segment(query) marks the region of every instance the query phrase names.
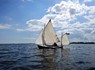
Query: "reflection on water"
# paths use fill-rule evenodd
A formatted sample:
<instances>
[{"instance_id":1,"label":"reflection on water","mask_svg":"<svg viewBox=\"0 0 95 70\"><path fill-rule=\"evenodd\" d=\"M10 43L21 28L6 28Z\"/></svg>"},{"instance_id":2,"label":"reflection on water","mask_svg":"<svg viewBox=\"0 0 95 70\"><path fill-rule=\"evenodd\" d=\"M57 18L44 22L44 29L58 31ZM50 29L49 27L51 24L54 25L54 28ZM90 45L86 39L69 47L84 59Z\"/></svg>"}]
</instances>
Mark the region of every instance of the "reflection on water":
<instances>
[{"instance_id":1,"label":"reflection on water","mask_svg":"<svg viewBox=\"0 0 95 70\"><path fill-rule=\"evenodd\" d=\"M69 48L66 48L66 49L43 49L38 51L42 51L40 52L40 56L42 58L42 63L41 64L43 66L43 70L54 70L57 69L58 70L59 69L59 70L62 70L63 67L64 66L64 64L68 63L68 58L69 58L69 51L71 50ZM36 56L38 56L37 54ZM64 62L62 62L63 60ZM39 54L39 53L38 53ZM64 60L65 60L65 61ZM61 66L60 65L61 65ZM63 65L63 66L62 65ZM66 65L65 65L66 66ZM62 67L62 68L61 67ZM67 67L68 68L68 67ZM42 69L41 70L42 70Z\"/></svg>"},{"instance_id":2,"label":"reflection on water","mask_svg":"<svg viewBox=\"0 0 95 70\"><path fill-rule=\"evenodd\" d=\"M65 46L64 49L38 49L36 45L34 44L1 44L0 47L0 70L95 70L95 45L93 44L72 44L68 46Z\"/></svg>"}]
</instances>

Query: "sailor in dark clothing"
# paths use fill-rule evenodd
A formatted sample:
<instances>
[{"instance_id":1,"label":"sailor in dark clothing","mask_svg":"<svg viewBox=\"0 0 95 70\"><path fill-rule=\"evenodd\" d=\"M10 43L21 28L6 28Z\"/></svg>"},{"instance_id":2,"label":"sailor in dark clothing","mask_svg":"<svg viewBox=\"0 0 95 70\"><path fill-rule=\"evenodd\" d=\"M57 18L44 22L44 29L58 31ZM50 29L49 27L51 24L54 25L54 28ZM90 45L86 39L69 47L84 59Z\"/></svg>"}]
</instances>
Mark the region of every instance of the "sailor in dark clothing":
<instances>
[{"instance_id":1,"label":"sailor in dark clothing","mask_svg":"<svg viewBox=\"0 0 95 70\"><path fill-rule=\"evenodd\" d=\"M56 42L55 44L54 42L53 46L57 46Z\"/></svg>"}]
</instances>

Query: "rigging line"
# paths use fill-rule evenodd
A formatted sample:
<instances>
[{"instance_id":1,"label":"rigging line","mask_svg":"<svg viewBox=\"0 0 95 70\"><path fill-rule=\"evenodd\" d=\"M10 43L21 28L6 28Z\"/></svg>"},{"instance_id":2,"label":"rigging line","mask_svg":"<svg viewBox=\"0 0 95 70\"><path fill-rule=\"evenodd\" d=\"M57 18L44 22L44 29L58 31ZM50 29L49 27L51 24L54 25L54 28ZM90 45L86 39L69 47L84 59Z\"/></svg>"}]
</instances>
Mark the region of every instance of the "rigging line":
<instances>
[{"instance_id":1,"label":"rigging line","mask_svg":"<svg viewBox=\"0 0 95 70\"><path fill-rule=\"evenodd\" d=\"M43 33L42 33L43 45L46 45L45 38L44 39L45 29L45 24L44 26Z\"/></svg>"}]
</instances>

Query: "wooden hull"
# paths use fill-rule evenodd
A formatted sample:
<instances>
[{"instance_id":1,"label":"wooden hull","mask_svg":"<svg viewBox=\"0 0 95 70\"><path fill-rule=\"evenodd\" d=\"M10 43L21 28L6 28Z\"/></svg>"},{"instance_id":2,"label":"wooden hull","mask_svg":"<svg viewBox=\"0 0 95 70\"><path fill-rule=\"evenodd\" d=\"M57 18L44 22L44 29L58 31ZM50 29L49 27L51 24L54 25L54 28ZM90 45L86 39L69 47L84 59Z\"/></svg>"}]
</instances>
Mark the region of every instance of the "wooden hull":
<instances>
[{"instance_id":1,"label":"wooden hull","mask_svg":"<svg viewBox=\"0 0 95 70\"><path fill-rule=\"evenodd\" d=\"M50 45L46 46L37 45L39 49L51 49L62 48L62 47Z\"/></svg>"}]
</instances>

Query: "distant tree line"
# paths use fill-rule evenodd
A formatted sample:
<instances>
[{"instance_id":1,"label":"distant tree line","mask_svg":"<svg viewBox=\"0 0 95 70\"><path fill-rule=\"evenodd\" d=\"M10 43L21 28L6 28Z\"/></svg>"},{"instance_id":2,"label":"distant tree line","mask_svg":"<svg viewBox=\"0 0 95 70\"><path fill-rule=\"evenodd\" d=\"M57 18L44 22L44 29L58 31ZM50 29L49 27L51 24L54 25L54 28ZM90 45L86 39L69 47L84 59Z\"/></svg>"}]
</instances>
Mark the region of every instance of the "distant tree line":
<instances>
[{"instance_id":1,"label":"distant tree line","mask_svg":"<svg viewBox=\"0 0 95 70\"><path fill-rule=\"evenodd\" d=\"M95 44L95 42L72 42L69 44Z\"/></svg>"}]
</instances>

